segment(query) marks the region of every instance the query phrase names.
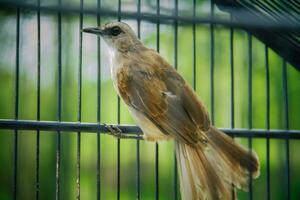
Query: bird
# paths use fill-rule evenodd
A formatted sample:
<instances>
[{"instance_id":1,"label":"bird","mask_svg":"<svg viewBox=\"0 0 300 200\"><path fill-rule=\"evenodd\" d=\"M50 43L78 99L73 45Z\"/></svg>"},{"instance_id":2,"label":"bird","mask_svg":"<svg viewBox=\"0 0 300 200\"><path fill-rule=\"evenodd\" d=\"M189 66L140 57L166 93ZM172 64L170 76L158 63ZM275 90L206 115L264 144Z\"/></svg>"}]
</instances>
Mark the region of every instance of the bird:
<instances>
[{"instance_id":1,"label":"bird","mask_svg":"<svg viewBox=\"0 0 300 200\"><path fill-rule=\"evenodd\" d=\"M144 140L155 142L166 140L174 140L180 185L181 196L183 200L222 200L237 199L236 188L247 191L249 187L249 180L257 178L260 173L260 164L259 159L255 151L247 149L238 143L232 138L213 126L206 108L193 89L174 68L158 52L143 45L131 27L124 22L109 22L99 27L84 28L83 32L95 34L103 38L109 48L111 61L110 66L112 80L115 90L127 106L132 117L142 131Z\"/></svg>"}]
</instances>

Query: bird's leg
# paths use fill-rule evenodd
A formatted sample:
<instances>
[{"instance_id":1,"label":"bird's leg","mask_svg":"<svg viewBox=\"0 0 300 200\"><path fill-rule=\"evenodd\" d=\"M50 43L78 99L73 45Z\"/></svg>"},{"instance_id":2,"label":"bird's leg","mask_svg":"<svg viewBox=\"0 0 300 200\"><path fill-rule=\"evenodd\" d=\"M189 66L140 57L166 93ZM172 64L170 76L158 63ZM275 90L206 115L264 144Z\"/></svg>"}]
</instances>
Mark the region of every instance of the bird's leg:
<instances>
[{"instance_id":1,"label":"bird's leg","mask_svg":"<svg viewBox=\"0 0 300 200\"><path fill-rule=\"evenodd\" d=\"M109 131L111 135L117 138L122 139L139 139L138 136L130 135L123 133L121 129L120 129L115 125L108 125L104 123L105 128Z\"/></svg>"}]
</instances>

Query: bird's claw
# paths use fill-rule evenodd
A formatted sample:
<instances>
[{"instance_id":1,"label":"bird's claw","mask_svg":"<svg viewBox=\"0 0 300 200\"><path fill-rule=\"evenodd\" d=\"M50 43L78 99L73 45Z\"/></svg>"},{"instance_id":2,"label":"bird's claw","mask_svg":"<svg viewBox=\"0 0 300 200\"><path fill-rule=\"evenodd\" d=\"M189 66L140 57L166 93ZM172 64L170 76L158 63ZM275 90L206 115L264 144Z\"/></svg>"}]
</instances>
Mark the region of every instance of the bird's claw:
<instances>
[{"instance_id":1,"label":"bird's claw","mask_svg":"<svg viewBox=\"0 0 300 200\"><path fill-rule=\"evenodd\" d=\"M127 138L127 137L126 135L121 132L123 131L116 126L114 125L108 125L104 123L105 128L115 137L118 138Z\"/></svg>"}]
</instances>

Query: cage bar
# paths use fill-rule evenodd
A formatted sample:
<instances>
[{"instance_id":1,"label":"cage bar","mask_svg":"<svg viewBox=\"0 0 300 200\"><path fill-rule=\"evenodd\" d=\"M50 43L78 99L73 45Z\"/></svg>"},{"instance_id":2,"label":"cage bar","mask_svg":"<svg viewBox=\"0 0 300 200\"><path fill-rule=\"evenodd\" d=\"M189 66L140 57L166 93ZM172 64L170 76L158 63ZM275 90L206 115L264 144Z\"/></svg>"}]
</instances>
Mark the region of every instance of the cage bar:
<instances>
[{"instance_id":1,"label":"cage bar","mask_svg":"<svg viewBox=\"0 0 300 200\"><path fill-rule=\"evenodd\" d=\"M140 140L137 140L136 143L136 160L137 158L136 167L136 199L139 200L140 200L141 197L140 192L141 191L140 186L141 188L140 179ZM140 35L141 22L140 18L137 18L137 33L139 40L141 36ZM137 0L137 11L140 15L141 11L141 0ZM139 133L138 136L140 135Z\"/></svg>"},{"instance_id":2,"label":"cage bar","mask_svg":"<svg viewBox=\"0 0 300 200\"><path fill-rule=\"evenodd\" d=\"M19 54L20 44L20 10L21 9L17 8L16 31L16 59L15 78L15 120L18 120L19 116L19 63L20 65L19 60L20 52ZM16 128L14 131L14 153L13 158L14 156L13 169L13 199L17 199L18 183L18 173L18 131Z\"/></svg>"},{"instance_id":3,"label":"cage bar","mask_svg":"<svg viewBox=\"0 0 300 200\"><path fill-rule=\"evenodd\" d=\"M271 199L270 148L270 139L283 139L285 143L285 189L286 199L291 199L290 144L290 139L300 139L300 130L290 130L289 121L289 100L287 62L287 58L283 58L282 65L283 126L283 130L275 130L270 128L270 86L269 49L270 45L265 45L265 54L266 114L266 130L253 129L253 86L253 58L252 35L258 37L251 30L266 31L281 31L287 34L283 37L290 42L296 43L287 36L300 31L299 16L287 15L290 9L296 12L300 9L299 5L292 1L286 2L266 2L260 1L256 2L264 12L269 13L277 11L271 15L276 20L272 21L265 20L261 21L254 21L250 16L249 21L235 21L231 15L230 20L218 19L215 14L214 3L221 0L210 0L210 17L196 17L196 0L193 0L192 16L178 16L178 0L174 0L174 12L169 15L160 13L160 0L156 0L156 14L141 12L141 0L137 0L136 12L121 11L121 0L118 0L118 9L114 11L101 7L101 0L96 0L98 7L83 9L84 1L80 0L80 7L75 7L62 5L61 0L54 6L42 5L39 0L33 3L15 1L9 2L0 2L0 9L16 12L16 44L14 101L14 120L0 119L0 129L14 130L13 147L13 176L12 191L13 199L18 199L18 182L18 162L19 130L36 130L35 165L35 186L34 190L36 199L40 199L40 131L55 131L56 139L56 153L55 198L60 199L61 193L60 177L61 167L61 134L67 134L67 132L77 132L76 153L76 198L80 200L80 164L81 132L91 132L97 134L97 167L96 171L97 199L101 199L101 178L100 174L101 158L101 134L109 133L105 125L101 123L101 60L100 51L101 47L100 38L97 39L97 123L81 123L82 103L82 45L83 39L81 31L83 27L83 15L97 15L97 26L101 24L100 16L117 16L118 20L125 19L133 19L137 21L138 36L140 39L141 25L142 20L156 23L156 50L160 51L160 24L170 24L174 32L174 67L178 69L178 30L179 26L191 25L192 29L192 86L196 91L197 75L197 50L196 41L197 35L196 28L198 24L208 24L210 33L210 107L212 123L215 123L215 98L214 93L215 87L214 83L215 67L215 31L218 24L229 28L230 62L230 129L220 129L231 136L248 138L248 145L251 151L253 138L266 138L266 199ZM36 13L37 33L37 82L37 104L36 121L24 120L19 120L19 107L20 49L21 13L28 10L32 10ZM77 103L78 107L77 122L62 122L62 15L79 15L79 54ZM41 15L42 11L44 15L54 13L57 18L57 75L57 117L56 121L40 121L41 113ZM235 84L234 63L234 28L243 28L247 31L248 49L248 129L235 129L235 93L234 88ZM129 138L136 139L136 199L141 199L141 176L140 172L141 164L140 152L141 128L134 126L121 124L120 98L118 96L117 105L117 125ZM116 194L117 199L121 199L121 167L120 158L121 139L117 139L117 164L116 168L117 176ZM159 144L155 143L155 199L160 199L159 158ZM174 153L174 169L173 192L174 199L179 199L178 190L178 179L176 157ZM249 199L253 199L252 175L249 174ZM247 1L242 4L248 8L255 8Z\"/></svg>"},{"instance_id":4,"label":"cage bar","mask_svg":"<svg viewBox=\"0 0 300 200\"><path fill-rule=\"evenodd\" d=\"M155 146L155 196L156 200L160 199L159 198L159 145L156 141ZM160 22L159 17L158 17L156 23L156 49L158 53L160 50ZM156 12L157 16L161 15L160 14L160 0L156 0Z\"/></svg>"},{"instance_id":5,"label":"cage bar","mask_svg":"<svg viewBox=\"0 0 300 200\"><path fill-rule=\"evenodd\" d=\"M101 120L101 112L100 114L101 108L101 53L101 42L99 37L97 37L97 124L100 124ZM97 131L97 161L96 168L97 166L96 172L97 192L97 200L100 200L101 198L101 187L100 176L101 156L100 158L101 152L101 138L100 133L101 132ZM100 14L97 14L97 26L99 26L101 25L101 21ZM97 0L97 9L101 9L101 0Z\"/></svg>"},{"instance_id":6,"label":"cage bar","mask_svg":"<svg viewBox=\"0 0 300 200\"><path fill-rule=\"evenodd\" d=\"M177 71L178 68L178 21L174 21L174 66ZM174 199L177 200L178 198L177 190L178 186L178 179L177 168L177 164L176 153L174 149ZM175 5L174 16L178 16L178 0L174 0Z\"/></svg>"},{"instance_id":7,"label":"cage bar","mask_svg":"<svg viewBox=\"0 0 300 200\"><path fill-rule=\"evenodd\" d=\"M214 48L215 46L214 29L214 24L211 23L210 26L210 93L210 105L211 107L210 111L211 121L213 125L215 121L214 118L214 70L215 52ZM210 15L213 20L214 17L214 1L212 0L210 2Z\"/></svg>"},{"instance_id":8,"label":"cage bar","mask_svg":"<svg viewBox=\"0 0 300 200\"><path fill-rule=\"evenodd\" d=\"M231 107L230 114L230 118L231 128L233 129L235 126L235 115L234 111L235 109L234 104L235 100L234 83L234 48L234 30L231 26L230 28L230 34L229 38L230 42L230 109ZM230 17L232 21L232 14Z\"/></svg>"},{"instance_id":9,"label":"cage bar","mask_svg":"<svg viewBox=\"0 0 300 200\"><path fill-rule=\"evenodd\" d=\"M192 85L194 90L196 91L196 82L197 78L196 73L197 72L196 69L196 25L197 24L193 23L192 28L192 38L193 42L192 43L193 59L193 74ZM196 16L196 0L193 0L193 18L197 17Z\"/></svg>"},{"instance_id":10,"label":"cage bar","mask_svg":"<svg viewBox=\"0 0 300 200\"><path fill-rule=\"evenodd\" d=\"M61 44L62 43L61 38L61 32L62 34L61 25L62 27L61 22L62 15L60 11L58 11L57 20L58 20L57 27L57 33L58 37L57 39L58 47L57 45L58 51L58 79L57 100L58 106L57 121L61 121L62 98L62 69ZM61 132L57 130L56 139L57 144L56 151L56 187L55 196L56 200L60 200L60 175L61 165L60 167L61 161ZM58 4L61 5L61 0L58 0Z\"/></svg>"},{"instance_id":11,"label":"cage bar","mask_svg":"<svg viewBox=\"0 0 300 200\"><path fill-rule=\"evenodd\" d=\"M247 36L248 42L248 124L250 131L252 128L252 36L249 32ZM249 176L249 199L252 200L253 198L253 193L252 178L252 174L250 171ZM248 139L248 144L249 150L251 153L252 149L252 138L250 135Z\"/></svg>"},{"instance_id":12,"label":"cage bar","mask_svg":"<svg viewBox=\"0 0 300 200\"><path fill-rule=\"evenodd\" d=\"M119 200L120 198L120 144L120 138L117 138L117 199ZM120 124L120 98L118 95L117 100L117 123ZM121 0L118 0L118 21L121 21L121 12L122 14L121 7Z\"/></svg>"},{"instance_id":13,"label":"cage bar","mask_svg":"<svg viewBox=\"0 0 300 200\"><path fill-rule=\"evenodd\" d=\"M156 141L155 146L155 199L158 200L159 198L159 145Z\"/></svg>"},{"instance_id":14,"label":"cage bar","mask_svg":"<svg viewBox=\"0 0 300 200\"><path fill-rule=\"evenodd\" d=\"M266 129L269 130L270 130L270 80L269 61L269 54L268 47L269 46L265 45L265 58L266 76ZM266 155L267 159L266 161L267 175L266 173L267 179L267 200L270 200L271 198L271 193L270 186L271 188L270 175L270 142L269 138L266 138Z\"/></svg>"},{"instance_id":15,"label":"cage bar","mask_svg":"<svg viewBox=\"0 0 300 200\"><path fill-rule=\"evenodd\" d=\"M289 128L289 113L288 94L288 85L287 68L287 64L285 60L283 59L282 75L283 81L283 94L284 102L283 100L284 106L284 120L285 118L284 125L286 127L284 127L287 131ZM285 145L286 155L285 154L286 160L285 162L286 166L286 199L289 200L290 198L290 151L289 138L287 137L285 141Z\"/></svg>"},{"instance_id":16,"label":"cage bar","mask_svg":"<svg viewBox=\"0 0 300 200\"><path fill-rule=\"evenodd\" d=\"M14 129L23 130L29 130L52 131L65 131L61 133L66 134L65 132L84 132L95 133L99 132L103 134L111 134L104 124L92 123L65 122L61 121L60 122L54 121L42 121L20 120L12 120L0 119L0 129L7 130L16 130ZM234 128L235 129L227 128L218 128L227 134L232 137L239 137L246 138L251 136L253 138L261 138L284 139L288 138L291 139L300 139L300 130L271 129L270 130L262 129L256 129ZM124 134L128 136L124 139L144 139L140 136L137 136L138 133L142 133L142 131L139 127L132 125L121 125L113 125L118 127Z\"/></svg>"},{"instance_id":17,"label":"cage bar","mask_svg":"<svg viewBox=\"0 0 300 200\"><path fill-rule=\"evenodd\" d=\"M80 13L79 20L79 57L78 76L78 101L77 99L78 107L77 120L80 124L81 120L82 106L82 31L81 31L83 27L83 15L81 11ZM77 192L76 197L77 200L80 200L80 170L81 150L81 132L77 132L77 141L76 168L76 188ZM80 10L82 11L83 9L83 0L80 0Z\"/></svg>"},{"instance_id":18,"label":"cage bar","mask_svg":"<svg viewBox=\"0 0 300 200\"><path fill-rule=\"evenodd\" d=\"M234 41L234 31L233 27L230 27L229 33L230 33L229 37L230 49L230 118L231 128L232 130L235 126L235 122L234 107L234 101L235 103L234 94L235 94L234 91ZM232 185L231 192L232 200L234 200L236 195L235 188L233 184ZM232 15L230 15L230 19L232 22Z\"/></svg>"},{"instance_id":19,"label":"cage bar","mask_svg":"<svg viewBox=\"0 0 300 200\"><path fill-rule=\"evenodd\" d=\"M40 12L41 11L37 10L37 112L36 117L39 122L40 118L40 112L41 94L40 96L41 90L40 84L41 82L41 77L40 79L41 73L41 46L40 21ZM35 199L37 200L39 199L40 181L40 132L41 131L37 130L36 135L36 169L35 185ZM37 0L37 4L39 8L40 5L40 0Z\"/></svg>"}]
</instances>

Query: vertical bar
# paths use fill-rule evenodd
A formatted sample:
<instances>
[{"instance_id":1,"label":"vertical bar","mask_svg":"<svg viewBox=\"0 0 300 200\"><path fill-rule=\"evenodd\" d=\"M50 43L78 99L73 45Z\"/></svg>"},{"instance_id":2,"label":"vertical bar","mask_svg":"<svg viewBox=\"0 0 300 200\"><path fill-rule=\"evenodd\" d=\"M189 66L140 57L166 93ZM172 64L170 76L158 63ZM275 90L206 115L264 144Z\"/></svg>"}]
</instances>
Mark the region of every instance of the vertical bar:
<instances>
[{"instance_id":1,"label":"vertical bar","mask_svg":"<svg viewBox=\"0 0 300 200\"><path fill-rule=\"evenodd\" d=\"M137 167L136 174L136 199L139 200L140 198L140 142L138 139L136 142L136 152L137 164L136 169ZM141 0L138 0L137 3L137 9L138 15L137 24L138 34L138 38L140 38L140 30L141 22L140 18L141 10Z\"/></svg>"},{"instance_id":2,"label":"vertical bar","mask_svg":"<svg viewBox=\"0 0 300 200\"><path fill-rule=\"evenodd\" d=\"M81 101L82 97L82 31L81 31L83 27L83 0L80 0L80 11L79 32L79 57L78 76L78 110L77 121L80 122L81 122L81 117L82 105ZM76 192L77 190L76 199L79 200L80 200L80 166L81 154L80 156L81 148L81 132L77 132L77 152L76 171Z\"/></svg>"},{"instance_id":3,"label":"vertical bar","mask_svg":"<svg viewBox=\"0 0 300 200\"><path fill-rule=\"evenodd\" d=\"M211 104L211 120L213 125L214 123L214 56L214 42L215 44L214 35L214 24L211 23L210 26L210 46L211 44L210 53L211 57L210 58L210 82L211 92L210 96ZM211 19L215 18L214 17L214 0L211 0L210 5L210 11Z\"/></svg>"},{"instance_id":4,"label":"vertical bar","mask_svg":"<svg viewBox=\"0 0 300 200\"><path fill-rule=\"evenodd\" d=\"M285 119L284 124L286 130L290 129L289 128L289 115L288 96L288 89L287 70L287 64L285 60L283 60L283 69L282 73L283 79L283 88L284 106L284 115ZM286 180L287 194L286 199L289 200L290 198L290 148L288 135L285 141L286 157Z\"/></svg>"},{"instance_id":5,"label":"vertical bar","mask_svg":"<svg viewBox=\"0 0 300 200\"><path fill-rule=\"evenodd\" d=\"M160 52L160 0L156 0L156 12L157 16L156 27L157 32L156 33L156 46L157 52Z\"/></svg>"},{"instance_id":6,"label":"vertical bar","mask_svg":"<svg viewBox=\"0 0 300 200\"><path fill-rule=\"evenodd\" d=\"M41 65L41 55L40 36L40 0L37 0L38 11L37 12L37 119L39 122L40 118L40 87ZM39 163L40 145L40 132L38 129L36 137L36 191L35 196L36 200L40 199L39 198L40 183L39 182L39 167L40 161Z\"/></svg>"},{"instance_id":7,"label":"vertical bar","mask_svg":"<svg viewBox=\"0 0 300 200\"><path fill-rule=\"evenodd\" d=\"M234 95L234 42L233 44L234 38L234 30L231 26L230 28L230 77L231 81L230 85L231 91L231 128L233 128L235 127L235 123L234 106L234 100L235 102ZM231 23L232 21L232 15L231 17Z\"/></svg>"},{"instance_id":8,"label":"vertical bar","mask_svg":"<svg viewBox=\"0 0 300 200\"><path fill-rule=\"evenodd\" d=\"M177 19L175 19L174 24L174 66L177 71L178 65L177 67L178 61L178 23ZM174 150L174 199L177 200L178 198L177 188L178 184L177 164L176 156L176 153ZM175 17L179 16L178 15L178 0L175 0Z\"/></svg>"},{"instance_id":9,"label":"vertical bar","mask_svg":"<svg viewBox=\"0 0 300 200\"><path fill-rule=\"evenodd\" d=\"M234 30L231 26L230 29L230 75L231 83L230 81L231 98L230 102L231 102L230 108L231 108L230 116L231 120L231 127L232 129L236 126L235 125L234 104L235 99L234 98L234 43L233 45L234 37ZM231 192L232 198L234 200L236 195L235 188L233 184L232 183L232 188ZM232 22L232 14L230 17L230 22Z\"/></svg>"},{"instance_id":10,"label":"vertical bar","mask_svg":"<svg viewBox=\"0 0 300 200\"><path fill-rule=\"evenodd\" d=\"M20 37L20 9L18 6L17 10L16 33L16 61L15 80L15 120L17 120L19 116L19 57ZM14 153L13 180L13 199L15 200L17 197L18 184L17 183L18 163L18 131L19 130L15 129L14 134Z\"/></svg>"},{"instance_id":11,"label":"vertical bar","mask_svg":"<svg viewBox=\"0 0 300 200\"><path fill-rule=\"evenodd\" d=\"M159 198L159 145L156 141L155 146L155 199L158 200Z\"/></svg>"},{"instance_id":12,"label":"vertical bar","mask_svg":"<svg viewBox=\"0 0 300 200\"><path fill-rule=\"evenodd\" d=\"M119 200L120 198L120 140L118 137L117 142L117 199ZM117 123L120 124L120 98L118 95L117 102ZM118 0L118 21L121 21L121 0Z\"/></svg>"},{"instance_id":13,"label":"vertical bar","mask_svg":"<svg viewBox=\"0 0 300 200\"><path fill-rule=\"evenodd\" d=\"M248 119L249 129L252 129L252 37L250 33L248 33L248 57L249 61L248 66L248 103ZM250 171L249 176L249 199L252 200L253 196L252 181L252 174ZM253 150L252 149L252 138L250 137L249 136L248 141L249 151Z\"/></svg>"},{"instance_id":14,"label":"vertical bar","mask_svg":"<svg viewBox=\"0 0 300 200\"><path fill-rule=\"evenodd\" d=\"M100 39L101 38L97 37L97 123L100 124L101 118L100 110L101 108L101 56L101 46ZM100 173L100 157L101 151L100 153L101 145L101 141L100 132L97 132L97 200L100 200L101 196ZM97 26L100 26L101 22L100 18L100 14L98 12L97 16ZM101 9L101 0L97 0L97 5L98 11Z\"/></svg>"},{"instance_id":15,"label":"vertical bar","mask_svg":"<svg viewBox=\"0 0 300 200\"><path fill-rule=\"evenodd\" d=\"M268 47L269 46L265 45L265 57L266 75L266 106L267 104L266 111L266 129L269 130L270 128L270 81L269 62ZM267 161L266 165L267 171L267 200L270 200L270 178L270 140L267 136L266 143L266 153Z\"/></svg>"},{"instance_id":16,"label":"vertical bar","mask_svg":"<svg viewBox=\"0 0 300 200\"><path fill-rule=\"evenodd\" d=\"M159 145L156 141L155 148L155 194L156 200L160 199L159 198ZM160 50L160 18L159 20L160 14L160 0L156 0L156 12L157 16L156 27L156 47L158 53Z\"/></svg>"},{"instance_id":17,"label":"vertical bar","mask_svg":"<svg viewBox=\"0 0 300 200\"><path fill-rule=\"evenodd\" d=\"M58 92L57 90L58 96L58 100L57 98L58 104L58 112L57 117L58 121L61 121L61 107L62 85L62 67L61 48L61 13L62 12L58 11ZM57 135L56 139L57 143L56 152L56 200L59 200L60 198L60 162L61 156L60 158L61 152L61 138L60 131L57 131ZM61 4L61 0L58 0L58 6L62 5Z\"/></svg>"},{"instance_id":18,"label":"vertical bar","mask_svg":"<svg viewBox=\"0 0 300 200\"><path fill-rule=\"evenodd\" d=\"M193 84L193 88L196 92L196 79L197 81L196 72L196 26L195 22L193 22L192 29L192 36L193 42L192 46L193 50L193 81L192 86ZM193 0L193 17L195 20L196 14L196 0Z\"/></svg>"},{"instance_id":19,"label":"vertical bar","mask_svg":"<svg viewBox=\"0 0 300 200\"><path fill-rule=\"evenodd\" d=\"M177 19L175 19L174 22L174 66L177 71L178 68L178 23ZM174 14L176 18L178 16L178 0L175 0L175 14Z\"/></svg>"}]
</instances>

